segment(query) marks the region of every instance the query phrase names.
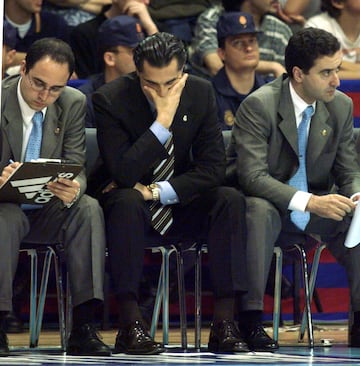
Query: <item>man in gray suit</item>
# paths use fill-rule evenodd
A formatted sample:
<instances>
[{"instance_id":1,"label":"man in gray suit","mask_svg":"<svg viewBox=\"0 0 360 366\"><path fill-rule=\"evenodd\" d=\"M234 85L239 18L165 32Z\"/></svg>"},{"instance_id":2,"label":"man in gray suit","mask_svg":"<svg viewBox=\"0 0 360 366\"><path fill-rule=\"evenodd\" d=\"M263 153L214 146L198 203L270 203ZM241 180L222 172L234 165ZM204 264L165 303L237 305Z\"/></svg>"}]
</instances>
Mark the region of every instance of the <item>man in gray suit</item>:
<instances>
[{"instance_id":1,"label":"man in gray suit","mask_svg":"<svg viewBox=\"0 0 360 366\"><path fill-rule=\"evenodd\" d=\"M241 105L237 113L228 157L235 157L238 183L247 196L247 217L248 233L247 256L249 276L249 291L242 305L240 317L241 327L246 335L245 340L255 348L267 349L275 344L261 326L264 291L275 242L282 245L305 240L308 235L318 235L338 261L346 268L350 288L352 309L356 312L350 340L351 346L360 346L360 246L350 249L344 247L344 241L360 190L360 173L353 138L352 100L336 89L340 84L338 73L342 60L342 54L338 40L331 34L322 30L310 28L298 32L290 40L286 50L285 59L287 74L262 87L249 96ZM313 110L313 116L307 119L311 123L303 130L307 147L304 153L300 153L300 127L305 109ZM300 172L306 186L302 188L294 183L294 177L300 177ZM303 223L300 227L295 216L299 214Z\"/></svg>"},{"instance_id":2,"label":"man in gray suit","mask_svg":"<svg viewBox=\"0 0 360 366\"><path fill-rule=\"evenodd\" d=\"M48 183L48 188L56 197L44 206L27 209L15 203L0 202L0 324L12 306L12 283L17 266L20 244L23 240L47 243L59 242L63 245L69 276L73 306L73 327L68 344L68 354L79 355L111 355L110 350L98 337L91 323L96 304L103 300L103 281L105 242L103 216L102 211L96 200L83 194L86 188L85 172L83 171L73 180L59 178L57 182ZM83 165L85 160L85 135L84 120L86 108L85 96L78 91L66 86L74 68L74 58L70 47L63 41L51 38L45 38L33 43L21 65L20 76L10 77L3 81L2 90L2 111L0 141L1 158L0 163L0 185L4 183L18 165L27 158L30 136L34 126L33 117L35 113L41 111L43 116L40 158L57 158ZM9 354L8 342L4 330L0 326L0 355L5 356Z\"/></svg>"}]
</instances>

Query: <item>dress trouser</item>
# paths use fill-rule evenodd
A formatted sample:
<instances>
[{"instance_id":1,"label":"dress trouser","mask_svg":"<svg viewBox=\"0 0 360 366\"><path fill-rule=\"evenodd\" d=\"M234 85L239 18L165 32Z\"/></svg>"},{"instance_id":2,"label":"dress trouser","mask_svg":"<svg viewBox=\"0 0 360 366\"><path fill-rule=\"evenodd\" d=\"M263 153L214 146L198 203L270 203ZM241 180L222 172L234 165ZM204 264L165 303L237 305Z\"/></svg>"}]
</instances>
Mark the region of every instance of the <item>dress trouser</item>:
<instances>
[{"instance_id":1,"label":"dress trouser","mask_svg":"<svg viewBox=\"0 0 360 366\"><path fill-rule=\"evenodd\" d=\"M349 283L352 307L354 311L360 311L360 245L351 249L345 248L343 244L344 242L351 218L347 217L340 222L311 215L311 219L304 232L297 229L291 222L289 216L282 217L276 207L269 202L261 198L253 197L246 197L247 212L246 216L248 232L247 243L248 285L249 288L248 293L243 297L242 310L263 310L263 303L264 295L275 243L283 247L287 245L294 244L305 234L315 234L319 235L322 241L326 243L329 250L341 265L345 267Z\"/></svg>"},{"instance_id":2,"label":"dress trouser","mask_svg":"<svg viewBox=\"0 0 360 366\"><path fill-rule=\"evenodd\" d=\"M78 305L92 299L103 300L103 286L105 255L105 242L104 223L102 209L96 200L84 194L78 202L68 209L63 207L62 203L58 200L54 200L39 210L23 211L18 205L7 203L0 203L0 311L8 311L12 309L12 285L16 270L20 245L21 241L24 240L38 244L61 243L64 248L65 258L68 272L73 306Z\"/></svg>"},{"instance_id":3,"label":"dress trouser","mask_svg":"<svg viewBox=\"0 0 360 366\"><path fill-rule=\"evenodd\" d=\"M167 241L171 243L171 238L190 243L200 240L207 244L209 255L209 265L214 294L218 297L233 297L237 291L241 292L247 290L247 281L245 259L246 232L245 225L245 203L243 195L235 189L228 187L220 187L209 191L196 197L192 202L184 206L178 204L173 206L173 217L174 221L169 232L163 238L151 228L151 218L149 208L149 202L144 201L142 195L134 189L115 189L99 198L104 210L112 277L115 289L119 296L129 294L137 297L140 280L142 275L144 258L144 251L146 247L158 245Z\"/></svg>"}]
</instances>

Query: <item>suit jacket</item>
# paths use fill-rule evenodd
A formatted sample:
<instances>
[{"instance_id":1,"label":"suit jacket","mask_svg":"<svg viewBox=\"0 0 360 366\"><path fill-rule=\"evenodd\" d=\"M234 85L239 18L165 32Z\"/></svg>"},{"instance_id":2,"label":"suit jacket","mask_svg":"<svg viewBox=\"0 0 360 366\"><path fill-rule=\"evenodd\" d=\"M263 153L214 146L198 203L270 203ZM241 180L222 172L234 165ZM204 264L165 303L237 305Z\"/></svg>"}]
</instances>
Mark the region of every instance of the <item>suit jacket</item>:
<instances>
[{"instance_id":1,"label":"suit jacket","mask_svg":"<svg viewBox=\"0 0 360 366\"><path fill-rule=\"evenodd\" d=\"M86 99L84 95L77 90L70 87L65 87L58 99L52 104L48 106L43 125L43 136L40 156L44 158L60 158L76 163L84 165L85 161L85 136L84 119L86 111ZM17 95L17 87L20 76L14 76L5 79L2 83L2 105L0 143L0 171L9 164L9 159L16 161L20 161L21 157L23 134L23 121ZM81 193L85 192L86 186L85 172L81 172L77 178L81 187Z\"/></svg>"},{"instance_id":2,"label":"suit jacket","mask_svg":"<svg viewBox=\"0 0 360 366\"><path fill-rule=\"evenodd\" d=\"M166 150L149 128L155 119L148 102L141 88L139 78L134 73L119 78L99 88L93 95L93 102L97 126L97 132L100 154L103 162L89 179L90 192L106 185L109 181L114 180L119 187L130 188L134 186L137 181L146 185L151 183L154 167L167 156ZM221 184L224 178L225 170L225 154L221 131L217 122L216 104L213 90L209 82L193 76L189 76L181 97L179 105L171 127L174 138L174 158L175 162L174 175L169 181L179 197L181 204L186 204L203 191Z\"/></svg>"},{"instance_id":3,"label":"suit jacket","mask_svg":"<svg viewBox=\"0 0 360 366\"><path fill-rule=\"evenodd\" d=\"M289 203L296 190L287 184L288 180L295 174L299 166L297 132L294 110L289 88L289 78L283 76L262 87L250 95L241 105L237 112L235 124L233 128L231 144L228 151L229 158L236 161L236 170L239 183L247 195L261 197L271 202L282 212L286 212ZM308 139L306 162L309 192L319 195L323 195L331 192L335 184L340 194L348 196L360 191L360 173L353 138L353 108L351 99L337 90L334 99L327 103L317 101L316 110L311 121Z\"/></svg>"}]
</instances>

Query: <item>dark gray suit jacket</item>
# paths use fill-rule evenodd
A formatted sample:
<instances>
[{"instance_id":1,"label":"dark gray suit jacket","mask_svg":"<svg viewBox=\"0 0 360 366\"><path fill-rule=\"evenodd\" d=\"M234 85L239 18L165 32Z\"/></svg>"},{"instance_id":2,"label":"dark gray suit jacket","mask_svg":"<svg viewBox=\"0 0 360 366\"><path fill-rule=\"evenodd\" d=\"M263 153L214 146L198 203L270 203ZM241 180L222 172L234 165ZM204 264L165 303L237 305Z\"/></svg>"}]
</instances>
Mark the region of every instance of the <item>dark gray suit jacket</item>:
<instances>
[{"instance_id":1,"label":"dark gray suit jacket","mask_svg":"<svg viewBox=\"0 0 360 366\"><path fill-rule=\"evenodd\" d=\"M41 157L48 158L60 158L84 165L85 161L85 137L84 118L86 111L86 99L84 95L77 90L70 87L65 87L59 98L52 104L48 106L43 126L43 136L41 150ZM2 110L0 144L0 171L9 164L9 159L16 161L20 161L22 148L23 132L23 122L17 95L17 87L20 76L14 76L5 79L2 83ZM82 171L76 179L81 184L81 194L86 190L86 182L85 173Z\"/></svg>"},{"instance_id":2,"label":"dark gray suit jacket","mask_svg":"<svg viewBox=\"0 0 360 366\"><path fill-rule=\"evenodd\" d=\"M231 164L236 164L238 182L246 195L261 197L273 203L282 213L286 212L289 203L296 190L287 184L288 180L296 173L299 164L298 153L297 130L293 105L290 94L288 77L280 77L251 94L241 105L237 112L235 124L232 131L232 139L228 152L228 156ZM348 196L360 191L360 172L353 137L353 108L351 99L337 90L334 98L331 102L325 103L318 100L315 113L312 117L309 134L307 152L307 174L309 191L318 195L328 194L336 185L340 194Z\"/></svg>"}]
</instances>

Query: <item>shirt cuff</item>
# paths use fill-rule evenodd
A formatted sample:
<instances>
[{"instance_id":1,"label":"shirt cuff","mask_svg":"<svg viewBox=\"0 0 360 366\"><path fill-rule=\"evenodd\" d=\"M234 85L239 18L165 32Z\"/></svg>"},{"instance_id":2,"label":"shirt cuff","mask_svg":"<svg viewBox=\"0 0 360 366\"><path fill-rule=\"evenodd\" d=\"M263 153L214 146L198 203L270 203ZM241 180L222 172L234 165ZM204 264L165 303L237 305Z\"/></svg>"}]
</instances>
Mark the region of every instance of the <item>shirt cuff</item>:
<instances>
[{"instance_id":1,"label":"shirt cuff","mask_svg":"<svg viewBox=\"0 0 360 366\"><path fill-rule=\"evenodd\" d=\"M312 194L308 192L301 191L297 191L293 196L289 204L288 209L292 211L298 211L305 212L308 203Z\"/></svg>"},{"instance_id":2,"label":"shirt cuff","mask_svg":"<svg viewBox=\"0 0 360 366\"><path fill-rule=\"evenodd\" d=\"M164 145L171 135L171 134L168 129L167 129L161 125L158 121L154 121L152 125L151 124L150 129L160 142L163 146Z\"/></svg>"},{"instance_id":3,"label":"shirt cuff","mask_svg":"<svg viewBox=\"0 0 360 366\"><path fill-rule=\"evenodd\" d=\"M168 181L160 181L162 182L157 182L155 183L159 186L160 192L160 202L164 205L170 205L175 204L179 202L179 199L175 191L171 185Z\"/></svg>"}]
</instances>

